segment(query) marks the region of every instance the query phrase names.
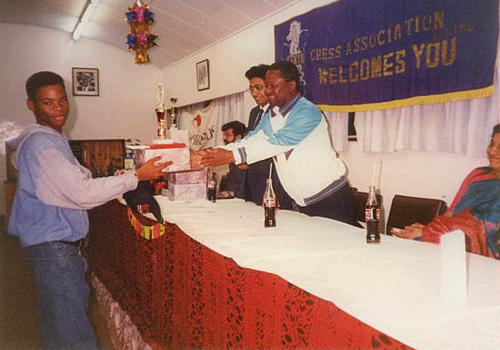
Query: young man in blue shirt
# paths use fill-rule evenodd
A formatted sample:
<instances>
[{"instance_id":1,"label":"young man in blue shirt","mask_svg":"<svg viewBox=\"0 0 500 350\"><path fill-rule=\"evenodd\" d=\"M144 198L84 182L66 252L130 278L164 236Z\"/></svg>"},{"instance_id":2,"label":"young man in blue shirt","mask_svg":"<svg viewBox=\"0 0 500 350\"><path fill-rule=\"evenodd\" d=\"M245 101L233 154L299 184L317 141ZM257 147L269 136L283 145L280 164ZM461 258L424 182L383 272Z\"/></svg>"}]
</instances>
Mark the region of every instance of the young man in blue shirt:
<instances>
[{"instance_id":1,"label":"young man in blue shirt","mask_svg":"<svg viewBox=\"0 0 500 350\"><path fill-rule=\"evenodd\" d=\"M26 83L28 109L34 113L36 124L29 125L19 137L8 143L16 149L11 159L18 170L18 185L10 217L8 231L20 239L24 254L31 268L35 284L36 304L42 347L46 349L97 349L96 339L86 312L88 302L89 288L85 280L86 263L79 250L89 228L87 209L93 208L136 188L139 181L159 178L163 169L172 162L155 165L161 158L152 159L135 172L106 178L92 179L90 171L80 165L73 155L67 139L61 132L68 116L69 106L63 79L57 74L50 72L39 72L32 75Z\"/></svg>"}]
</instances>

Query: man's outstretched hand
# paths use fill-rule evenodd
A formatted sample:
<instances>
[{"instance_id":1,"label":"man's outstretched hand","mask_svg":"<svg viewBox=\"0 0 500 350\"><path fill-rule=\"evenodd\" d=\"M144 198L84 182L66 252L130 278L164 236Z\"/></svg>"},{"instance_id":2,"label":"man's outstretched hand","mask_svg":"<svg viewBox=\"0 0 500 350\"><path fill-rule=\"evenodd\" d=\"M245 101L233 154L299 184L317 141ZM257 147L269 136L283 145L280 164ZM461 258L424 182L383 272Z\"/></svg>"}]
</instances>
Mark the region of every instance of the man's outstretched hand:
<instances>
[{"instance_id":1,"label":"man's outstretched hand","mask_svg":"<svg viewBox=\"0 0 500 350\"><path fill-rule=\"evenodd\" d=\"M173 163L172 161L162 162L164 163L158 163L162 158L160 155L151 159L146 162L139 168L136 171L138 181L153 180L158 178L162 176L163 172L162 170L167 167Z\"/></svg>"},{"instance_id":2,"label":"man's outstretched hand","mask_svg":"<svg viewBox=\"0 0 500 350\"><path fill-rule=\"evenodd\" d=\"M213 148L194 152L191 156L191 164L193 169L200 168L211 168L226 164L231 163L235 161L233 154L231 151L219 148Z\"/></svg>"}]
</instances>

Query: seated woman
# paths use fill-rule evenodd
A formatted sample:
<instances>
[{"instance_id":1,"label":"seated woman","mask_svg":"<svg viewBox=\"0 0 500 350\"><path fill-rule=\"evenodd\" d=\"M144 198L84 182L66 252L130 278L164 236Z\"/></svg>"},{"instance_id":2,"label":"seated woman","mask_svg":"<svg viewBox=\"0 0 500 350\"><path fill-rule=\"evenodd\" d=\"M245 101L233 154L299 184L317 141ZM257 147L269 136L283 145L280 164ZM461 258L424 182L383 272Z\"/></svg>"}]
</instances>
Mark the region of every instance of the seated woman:
<instances>
[{"instance_id":1,"label":"seated woman","mask_svg":"<svg viewBox=\"0 0 500 350\"><path fill-rule=\"evenodd\" d=\"M439 243L440 235L460 228L465 234L467 251L486 256L500 259L500 237L499 233L500 215L500 123L493 128L491 141L487 149L487 154L490 166L475 169L465 178L449 209L444 215L436 217L432 222L425 226L418 223L408 226L404 230L392 233L398 237L410 239L420 239L427 242Z\"/></svg>"}]
</instances>

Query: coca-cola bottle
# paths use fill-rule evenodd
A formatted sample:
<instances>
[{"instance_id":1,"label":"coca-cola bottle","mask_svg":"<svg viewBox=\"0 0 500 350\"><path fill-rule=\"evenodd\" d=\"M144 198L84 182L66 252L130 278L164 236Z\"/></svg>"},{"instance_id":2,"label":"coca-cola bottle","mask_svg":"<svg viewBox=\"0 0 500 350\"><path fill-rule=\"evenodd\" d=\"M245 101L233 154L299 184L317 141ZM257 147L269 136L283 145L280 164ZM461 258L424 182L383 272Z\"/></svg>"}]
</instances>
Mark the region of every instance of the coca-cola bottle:
<instances>
[{"instance_id":1,"label":"coca-cola bottle","mask_svg":"<svg viewBox=\"0 0 500 350\"><path fill-rule=\"evenodd\" d=\"M370 186L369 193L366 205L365 212L365 217L367 233L366 238L367 243L371 244L375 244L380 243L380 233L379 229L380 217L380 208L377 200L374 186Z\"/></svg>"},{"instance_id":2,"label":"coca-cola bottle","mask_svg":"<svg viewBox=\"0 0 500 350\"><path fill-rule=\"evenodd\" d=\"M207 187L207 199L212 202L216 202L217 182L216 175L212 168L208 170Z\"/></svg>"},{"instance_id":3,"label":"coca-cola bottle","mask_svg":"<svg viewBox=\"0 0 500 350\"><path fill-rule=\"evenodd\" d=\"M265 217L264 224L265 227L276 227L276 217L275 219L276 212L276 208L277 204L276 197L273 187L271 178L266 179L266 187L263 198L263 204Z\"/></svg>"}]
</instances>

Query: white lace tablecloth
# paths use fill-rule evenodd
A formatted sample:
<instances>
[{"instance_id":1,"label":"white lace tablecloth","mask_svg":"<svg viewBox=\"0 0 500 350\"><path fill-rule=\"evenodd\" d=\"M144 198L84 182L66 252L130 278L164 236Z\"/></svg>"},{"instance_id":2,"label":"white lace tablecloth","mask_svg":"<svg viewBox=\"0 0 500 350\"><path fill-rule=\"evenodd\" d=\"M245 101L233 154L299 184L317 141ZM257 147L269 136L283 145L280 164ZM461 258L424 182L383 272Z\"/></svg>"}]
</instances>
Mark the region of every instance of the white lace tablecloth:
<instances>
[{"instance_id":1,"label":"white lace tablecloth","mask_svg":"<svg viewBox=\"0 0 500 350\"><path fill-rule=\"evenodd\" d=\"M128 315L113 298L109 292L95 274L91 274L91 278L90 281L96 295L98 307L98 311L106 321L106 326L109 331L110 338L113 344L114 348L122 350L153 350L151 346L145 342L137 328Z\"/></svg>"},{"instance_id":2,"label":"white lace tablecloth","mask_svg":"<svg viewBox=\"0 0 500 350\"><path fill-rule=\"evenodd\" d=\"M468 287L467 302L453 305L440 297L440 249L438 245L405 240L383 235L380 245L365 244L365 231L333 220L309 217L293 211L278 211L276 228L264 228L264 217L263 208L238 199L218 200L215 204L204 200L192 202L173 202L162 196L157 196L164 218L168 221L177 224L186 234L211 249L234 260L240 266L276 274L318 297L331 301L344 311L375 328L416 349L468 349L473 350L500 349L500 261L467 253Z\"/></svg>"}]
</instances>

